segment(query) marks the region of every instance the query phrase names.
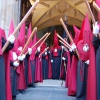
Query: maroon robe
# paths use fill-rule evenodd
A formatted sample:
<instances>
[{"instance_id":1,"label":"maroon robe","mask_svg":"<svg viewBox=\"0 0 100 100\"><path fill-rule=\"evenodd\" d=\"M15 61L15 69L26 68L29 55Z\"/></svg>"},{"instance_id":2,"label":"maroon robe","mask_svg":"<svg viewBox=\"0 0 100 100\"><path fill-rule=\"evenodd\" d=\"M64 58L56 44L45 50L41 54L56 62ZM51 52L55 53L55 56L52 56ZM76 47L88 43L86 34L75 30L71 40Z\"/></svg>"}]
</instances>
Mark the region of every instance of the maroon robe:
<instances>
[{"instance_id":1,"label":"maroon robe","mask_svg":"<svg viewBox=\"0 0 100 100\"><path fill-rule=\"evenodd\" d=\"M70 52L67 52L68 59L67 64L67 65L66 78L65 87L68 87L69 89L69 85L70 75L71 63ZM68 93L68 95L69 95L69 94Z\"/></svg>"},{"instance_id":2,"label":"maroon robe","mask_svg":"<svg viewBox=\"0 0 100 100\"><path fill-rule=\"evenodd\" d=\"M95 53L95 49L92 43L92 41L93 33L89 34L91 35L90 38L90 46L89 59L90 60L89 65L88 72L88 76L87 81L88 79L87 84L87 96L86 100L97 100L97 91L96 87L97 89L96 84L96 63L95 58L96 60Z\"/></svg>"},{"instance_id":3,"label":"maroon robe","mask_svg":"<svg viewBox=\"0 0 100 100\"><path fill-rule=\"evenodd\" d=\"M36 63L35 76L35 82L43 82L42 73L42 66L41 57L40 59L38 55L36 58Z\"/></svg>"},{"instance_id":4,"label":"maroon robe","mask_svg":"<svg viewBox=\"0 0 100 100\"><path fill-rule=\"evenodd\" d=\"M51 79L52 77L52 68L51 59L50 55L51 57L51 50L50 53L48 55L48 61L49 59L48 64L48 78Z\"/></svg>"},{"instance_id":5,"label":"maroon robe","mask_svg":"<svg viewBox=\"0 0 100 100\"><path fill-rule=\"evenodd\" d=\"M73 55L72 60L72 62L70 72L70 76L68 90L68 95L75 95L76 93L76 77L77 69L78 59L79 58L75 57L75 55Z\"/></svg>"},{"instance_id":6,"label":"maroon robe","mask_svg":"<svg viewBox=\"0 0 100 100\"><path fill-rule=\"evenodd\" d=\"M35 66L36 64L35 69L35 82L43 82L42 73L42 65L41 58L39 58L39 54L41 53L37 52L35 56L36 63ZM37 49L41 43L41 42L37 45ZM37 37L37 42L39 40Z\"/></svg>"},{"instance_id":7,"label":"maroon robe","mask_svg":"<svg viewBox=\"0 0 100 100\"><path fill-rule=\"evenodd\" d=\"M18 76L18 90L22 90L26 89L26 85L25 74L25 69L24 62L22 61L19 66L18 66L16 70L19 75ZM19 46L24 47L25 43L25 23L23 23L21 27L20 32L18 36L18 39L17 44L18 42L17 47L21 47ZM21 52L19 51L17 52L18 56L19 56ZM18 55L18 53L19 53L19 54Z\"/></svg>"},{"instance_id":8,"label":"maroon robe","mask_svg":"<svg viewBox=\"0 0 100 100\"><path fill-rule=\"evenodd\" d=\"M72 57L72 60L70 72L70 76L68 88L68 95L76 95L76 84L77 70L78 59L74 54ZM77 45L79 38L80 34L80 30L78 30L74 25L73 27L75 32L74 43Z\"/></svg>"},{"instance_id":9,"label":"maroon robe","mask_svg":"<svg viewBox=\"0 0 100 100\"><path fill-rule=\"evenodd\" d=\"M10 74L10 51L6 52L4 52L4 56L5 64L5 73L6 87L6 100L12 100L12 94L11 87ZM2 36L6 41L6 37L4 31L2 31Z\"/></svg>"}]
</instances>

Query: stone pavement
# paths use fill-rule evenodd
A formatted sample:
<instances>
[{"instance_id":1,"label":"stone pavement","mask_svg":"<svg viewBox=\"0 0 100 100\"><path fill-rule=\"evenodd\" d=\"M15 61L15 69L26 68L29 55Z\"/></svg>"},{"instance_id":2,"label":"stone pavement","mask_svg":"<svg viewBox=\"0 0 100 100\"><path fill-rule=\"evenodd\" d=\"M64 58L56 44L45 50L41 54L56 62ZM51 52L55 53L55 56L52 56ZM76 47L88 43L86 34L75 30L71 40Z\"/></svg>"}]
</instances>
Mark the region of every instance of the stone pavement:
<instances>
[{"instance_id":1,"label":"stone pavement","mask_svg":"<svg viewBox=\"0 0 100 100\"><path fill-rule=\"evenodd\" d=\"M16 100L76 100L76 98L74 97L67 96L67 92L68 91L67 88L64 87L64 86L61 86L61 84L58 84L61 83L61 81L47 81L42 84L41 82L42 85L36 85L36 87L35 88L29 88L25 90L25 94L18 94ZM48 83L49 82L50 84L53 83L54 84L54 82L55 82L55 85L52 85L50 86L50 85L46 86L46 84L45 83ZM45 84L45 86L43 86L43 84ZM51 83L50 83L51 82ZM59 86L60 85L60 86Z\"/></svg>"}]
</instances>

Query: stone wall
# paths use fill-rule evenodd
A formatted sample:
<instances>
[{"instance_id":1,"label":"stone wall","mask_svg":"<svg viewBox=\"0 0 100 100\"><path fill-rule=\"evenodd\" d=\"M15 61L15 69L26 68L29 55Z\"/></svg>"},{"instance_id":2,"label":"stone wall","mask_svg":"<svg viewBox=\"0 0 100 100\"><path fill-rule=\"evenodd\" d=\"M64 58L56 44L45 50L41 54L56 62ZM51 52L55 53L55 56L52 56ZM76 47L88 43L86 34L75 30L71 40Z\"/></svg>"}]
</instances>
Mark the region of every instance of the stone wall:
<instances>
[{"instance_id":1,"label":"stone wall","mask_svg":"<svg viewBox=\"0 0 100 100\"><path fill-rule=\"evenodd\" d=\"M10 23L11 19L12 19L14 23L14 27L16 28L16 27L20 21L20 8L21 0L0 0L0 27L4 29L6 34L6 36L8 36Z\"/></svg>"}]
</instances>

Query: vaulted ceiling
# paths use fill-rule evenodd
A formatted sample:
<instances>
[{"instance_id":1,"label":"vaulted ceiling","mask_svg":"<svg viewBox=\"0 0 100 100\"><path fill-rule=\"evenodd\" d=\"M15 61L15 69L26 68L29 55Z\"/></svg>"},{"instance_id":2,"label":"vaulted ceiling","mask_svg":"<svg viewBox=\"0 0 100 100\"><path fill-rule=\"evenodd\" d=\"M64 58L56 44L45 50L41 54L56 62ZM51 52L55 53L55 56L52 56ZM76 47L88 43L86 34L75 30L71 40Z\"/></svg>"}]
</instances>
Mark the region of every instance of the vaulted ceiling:
<instances>
[{"instance_id":1,"label":"vaulted ceiling","mask_svg":"<svg viewBox=\"0 0 100 100\"><path fill-rule=\"evenodd\" d=\"M61 24L60 22L60 18L64 18L62 19L65 20L65 15L67 18L68 24L71 25L75 25L80 27L82 23L83 19L88 11L86 6L84 0L40 0L39 4L37 6L32 13L32 25L33 27L37 26L38 28L38 30L40 30L47 27L56 25L60 25ZM29 0L32 6L34 4L35 0ZM90 2L93 0L87 0Z\"/></svg>"}]
</instances>

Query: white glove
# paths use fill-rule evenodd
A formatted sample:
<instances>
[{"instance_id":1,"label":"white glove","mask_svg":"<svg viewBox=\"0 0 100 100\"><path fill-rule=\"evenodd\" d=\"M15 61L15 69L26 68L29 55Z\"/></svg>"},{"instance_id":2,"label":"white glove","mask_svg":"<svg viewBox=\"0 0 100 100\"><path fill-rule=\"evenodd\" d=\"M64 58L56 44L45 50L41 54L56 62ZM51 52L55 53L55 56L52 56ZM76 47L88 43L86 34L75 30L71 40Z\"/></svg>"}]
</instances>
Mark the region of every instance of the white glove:
<instances>
[{"instance_id":1,"label":"white glove","mask_svg":"<svg viewBox=\"0 0 100 100\"><path fill-rule=\"evenodd\" d=\"M89 50L89 46L88 45L84 45L83 47L83 51L87 52Z\"/></svg>"},{"instance_id":2,"label":"white glove","mask_svg":"<svg viewBox=\"0 0 100 100\"><path fill-rule=\"evenodd\" d=\"M62 60L65 60L65 57L62 57Z\"/></svg>"},{"instance_id":3,"label":"white glove","mask_svg":"<svg viewBox=\"0 0 100 100\"><path fill-rule=\"evenodd\" d=\"M22 51L22 47L19 47L18 50L21 51Z\"/></svg>"},{"instance_id":4,"label":"white glove","mask_svg":"<svg viewBox=\"0 0 100 100\"><path fill-rule=\"evenodd\" d=\"M28 54L31 55L32 53L32 48L28 48Z\"/></svg>"},{"instance_id":5,"label":"white glove","mask_svg":"<svg viewBox=\"0 0 100 100\"><path fill-rule=\"evenodd\" d=\"M22 56L23 60L26 56L24 53Z\"/></svg>"},{"instance_id":6,"label":"white glove","mask_svg":"<svg viewBox=\"0 0 100 100\"><path fill-rule=\"evenodd\" d=\"M17 59L17 55L16 52L13 52L13 60L16 60Z\"/></svg>"},{"instance_id":7,"label":"white glove","mask_svg":"<svg viewBox=\"0 0 100 100\"><path fill-rule=\"evenodd\" d=\"M64 48L64 46L60 46L62 47L63 50Z\"/></svg>"},{"instance_id":8,"label":"white glove","mask_svg":"<svg viewBox=\"0 0 100 100\"><path fill-rule=\"evenodd\" d=\"M97 21L94 26L94 23L93 26L93 32L96 36L99 32L99 26L97 25Z\"/></svg>"},{"instance_id":9,"label":"white glove","mask_svg":"<svg viewBox=\"0 0 100 100\"><path fill-rule=\"evenodd\" d=\"M13 64L13 66L18 67L19 65L20 64L16 61L14 61Z\"/></svg>"},{"instance_id":10,"label":"white glove","mask_svg":"<svg viewBox=\"0 0 100 100\"><path fill-rule=\"evenodd\" d=\"M12 45L14 43L15 39L14 35L10 35L8 38L8 40Z\"/></svg>"},{"instance_id":11,"label":"white glove","mask_svg":"<svg viewBox=\"0 0 100 100\"><path fill-rule=\"evenodd\" d=\"M18 60L21 61L23 61L23 57L22 56L18 56Z\"/></svg>"},{"instance_id":12,"label":"white glove","mask_svg":"<svg viewBox=\"0 0 100 100\"><path fill-rule=\"evenodd\" d=\"M50 53L50 52L51 51L47 52Z\"/></svg>"},{"instance_id":13,"label":"white glove","mask_svg":"<svg viewBox=\"0 0 100 100\"><path fill-rule=\"evenodd\" d=\"M40 47L37 48L38 52L40 52Z\"/></svg>"},{"instance_id":14,"label":"white glove","mask_svg":"<svg viewBox=\"0 0 100 100\"><path fill-rule=\"evenodd\" d=\"M73 51L70 47L69 51L72 52Z\"/></svg>"},{"instance_id":15,"label":"white glove","mask_svg":"<svg viewBox=\"0 0 100 100\"><path fill-rule=\"evenodd\" d=\"M73 43L71 46L72 50L75 50L76 49L76 45Z\"/></svg>"},{"instance_id":16,"label":"white glove","mask_svg":"<svg viewBox=\"0 0 100 100\"><path fill-rule=\"evenodd\" d=\"M53 60L51 60L51 63L53 63Z\"/></svg>"},{"instance_id":17,"label":"white glove","mask_svg":"<svg viewBox=\"0 0 100 100\"><path fill-rule=\"evenodd\" d=\"M57 49L56 49L53 51L57 52Z\"/></svg>"},{"instance_id":18,"label":"white glove","mask_svg":"<svg viewBox=\"0 0 100 100\"><path fill-rule=\"evenodd\" d=\"M89 61L88 59L85 63L89 65Z\"/></svg>"},{"instance_id":19,"label":"white glove","mask_svg":"<svg viewBox=\"0 0 100 100\"><path fill-rule=\"evenodd\" d=\"M45 55L47 55L47 52L45 52Z\"/></svg>"}]
</instances>

